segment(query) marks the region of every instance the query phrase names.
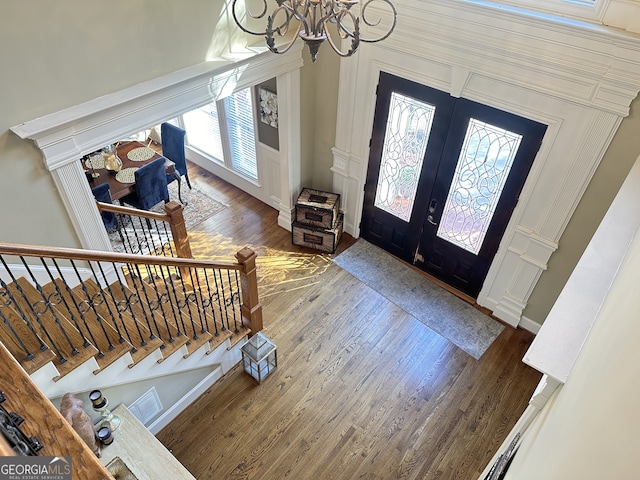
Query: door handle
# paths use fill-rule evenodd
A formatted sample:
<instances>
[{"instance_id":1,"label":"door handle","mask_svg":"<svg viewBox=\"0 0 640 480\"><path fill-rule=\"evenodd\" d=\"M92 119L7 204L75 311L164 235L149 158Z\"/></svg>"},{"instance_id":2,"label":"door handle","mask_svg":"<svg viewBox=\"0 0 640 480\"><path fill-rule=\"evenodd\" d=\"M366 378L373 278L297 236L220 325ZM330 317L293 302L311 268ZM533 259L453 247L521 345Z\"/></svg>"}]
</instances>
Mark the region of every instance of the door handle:
<instances>
[{"instance_id":1,"label":"door handle","mask_svg":"<svg viewBox=\"0 0 640 480\"><path fill-rule=\"evenodd\" d=\"M437 226L437 224L434 220L432 215L435 211L437 207L438 203L437 199L433 198L430 202L429 204L428 211L429 215L427 217L427 221L431 224L435 226Z\"/></svg>"}]
</instances>

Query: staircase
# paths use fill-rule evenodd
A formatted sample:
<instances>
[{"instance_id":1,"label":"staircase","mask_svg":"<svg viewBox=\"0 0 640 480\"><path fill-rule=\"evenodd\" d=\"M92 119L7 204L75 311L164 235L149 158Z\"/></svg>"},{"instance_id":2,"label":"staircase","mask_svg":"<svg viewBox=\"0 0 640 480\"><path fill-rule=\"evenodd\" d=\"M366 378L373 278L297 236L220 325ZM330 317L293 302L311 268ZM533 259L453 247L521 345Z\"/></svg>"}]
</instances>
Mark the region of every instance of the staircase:
<instances>
[{"instance_id":1,"label":"staircase","mask_svg":"<svg viewBox=\"0 0 640 480\"><path fill-rule=\"evenodd\" d=\"M254 252L247 248L237 252L235 261L224 263L188 258L161 256L176 251L190 253L180 206L172 202L165 207L166 216L107 204L98 204L98 209L115 213L123 226L132 222L125 217L136 215L149 221L148 228L156 232L171 230L173 237L161 240L161 247L154 246L143 254L120 253L0 243L0 341L50 400L69 392L81 392L128 384L204 367L211 367L213 381L241 360L240 347L249 336L262 328L261 306L258 300ZM171 228L154 226L151 222L169 222ZM138 232L138 240L148 234Z\"/></svg>"}]
</instances>

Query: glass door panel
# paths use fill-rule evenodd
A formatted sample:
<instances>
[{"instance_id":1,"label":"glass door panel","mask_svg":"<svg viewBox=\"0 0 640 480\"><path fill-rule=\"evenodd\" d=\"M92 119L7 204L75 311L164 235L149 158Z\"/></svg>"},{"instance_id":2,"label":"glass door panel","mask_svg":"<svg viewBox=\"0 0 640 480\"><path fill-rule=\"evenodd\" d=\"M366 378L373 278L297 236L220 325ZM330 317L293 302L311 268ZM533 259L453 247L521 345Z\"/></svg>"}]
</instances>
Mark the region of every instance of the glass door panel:
<instances>
[{"instance_id":1,"label":"glass door panel","mask_svg":"<svg viewBox=\"0 0 640 480\"><path fill-rule=\"evenodd\" d=\"M437 236L474 254L478 255L519 147L522 135L471 118L467 130L437 232Z\"/></svg>"},{"instance_id":2,"label":"glass door panel","mask_svg":"<svg viewBox=\"0 0 640 480\"><path fill-rule=\"evenodd\" d=\"M374 206L389 213L406 222L410 220L424 158L435 112L435 106L420 101L398 93L392 92L384 139L381 162L375 197Z\"/></svg>"}]
</instances>

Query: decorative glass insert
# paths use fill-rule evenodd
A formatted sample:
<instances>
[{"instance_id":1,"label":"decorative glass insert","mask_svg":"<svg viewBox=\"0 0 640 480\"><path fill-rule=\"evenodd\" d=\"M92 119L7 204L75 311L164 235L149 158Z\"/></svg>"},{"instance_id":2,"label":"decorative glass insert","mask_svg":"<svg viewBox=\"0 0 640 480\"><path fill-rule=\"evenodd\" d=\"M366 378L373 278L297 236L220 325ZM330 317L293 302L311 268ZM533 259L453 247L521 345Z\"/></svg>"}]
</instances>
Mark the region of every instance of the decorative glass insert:
<instances>
[{"instance_id":1,"label":"decorative glass insert","mask_svg":"<svg viewBox=\"0 0 640 480\"><path fill-rule=\"evenodd\" d=\"M471 118L438 229L437 236L454 244L474 254L478 254L505 184L523 136Z\"/></svg>"},{"instance_id":2,"label":"decorative glass insert","mask_svg":"<svg viewBox=\"0 0 640 480\"><path fill-rule=\"evenodd\" d=\"M418 100L393 92L391 98L376 192L374 206L383 210L409 223L414 203L416 191L436 107Z\"/></svg>"}]
</instances>

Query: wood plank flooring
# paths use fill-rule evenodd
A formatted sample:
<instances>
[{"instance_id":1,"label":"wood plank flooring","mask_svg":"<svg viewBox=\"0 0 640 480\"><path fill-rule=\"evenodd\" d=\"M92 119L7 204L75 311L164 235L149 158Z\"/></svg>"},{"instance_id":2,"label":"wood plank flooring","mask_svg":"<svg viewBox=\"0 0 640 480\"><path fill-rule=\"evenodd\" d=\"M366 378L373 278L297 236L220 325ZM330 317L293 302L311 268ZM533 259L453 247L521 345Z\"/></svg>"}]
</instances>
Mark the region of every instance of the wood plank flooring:
<instances>
[{"instance_id":1,"label":"wood plank flooring","mask_svg":"<svg viewBox=\"0 0 640 480\"><path fill-rule=\"evenodd\" d=\"M289 232L277 226L277 212L210 174L190 164L191 182L228 207L191 231L192 248L196 256L232 255L246 244L258 251L259 294L263 303L265 332L278 346L278 369L259 386L237 366L156 436L200 480L235 479L476 479L523 411L541 375L520 362L533 337L528 332L507 327L479 361L435 333L331 262L331 256L292 246ZM347 235L340 244L341 251L355 241Z\"/></svg>"}]
</instances>

